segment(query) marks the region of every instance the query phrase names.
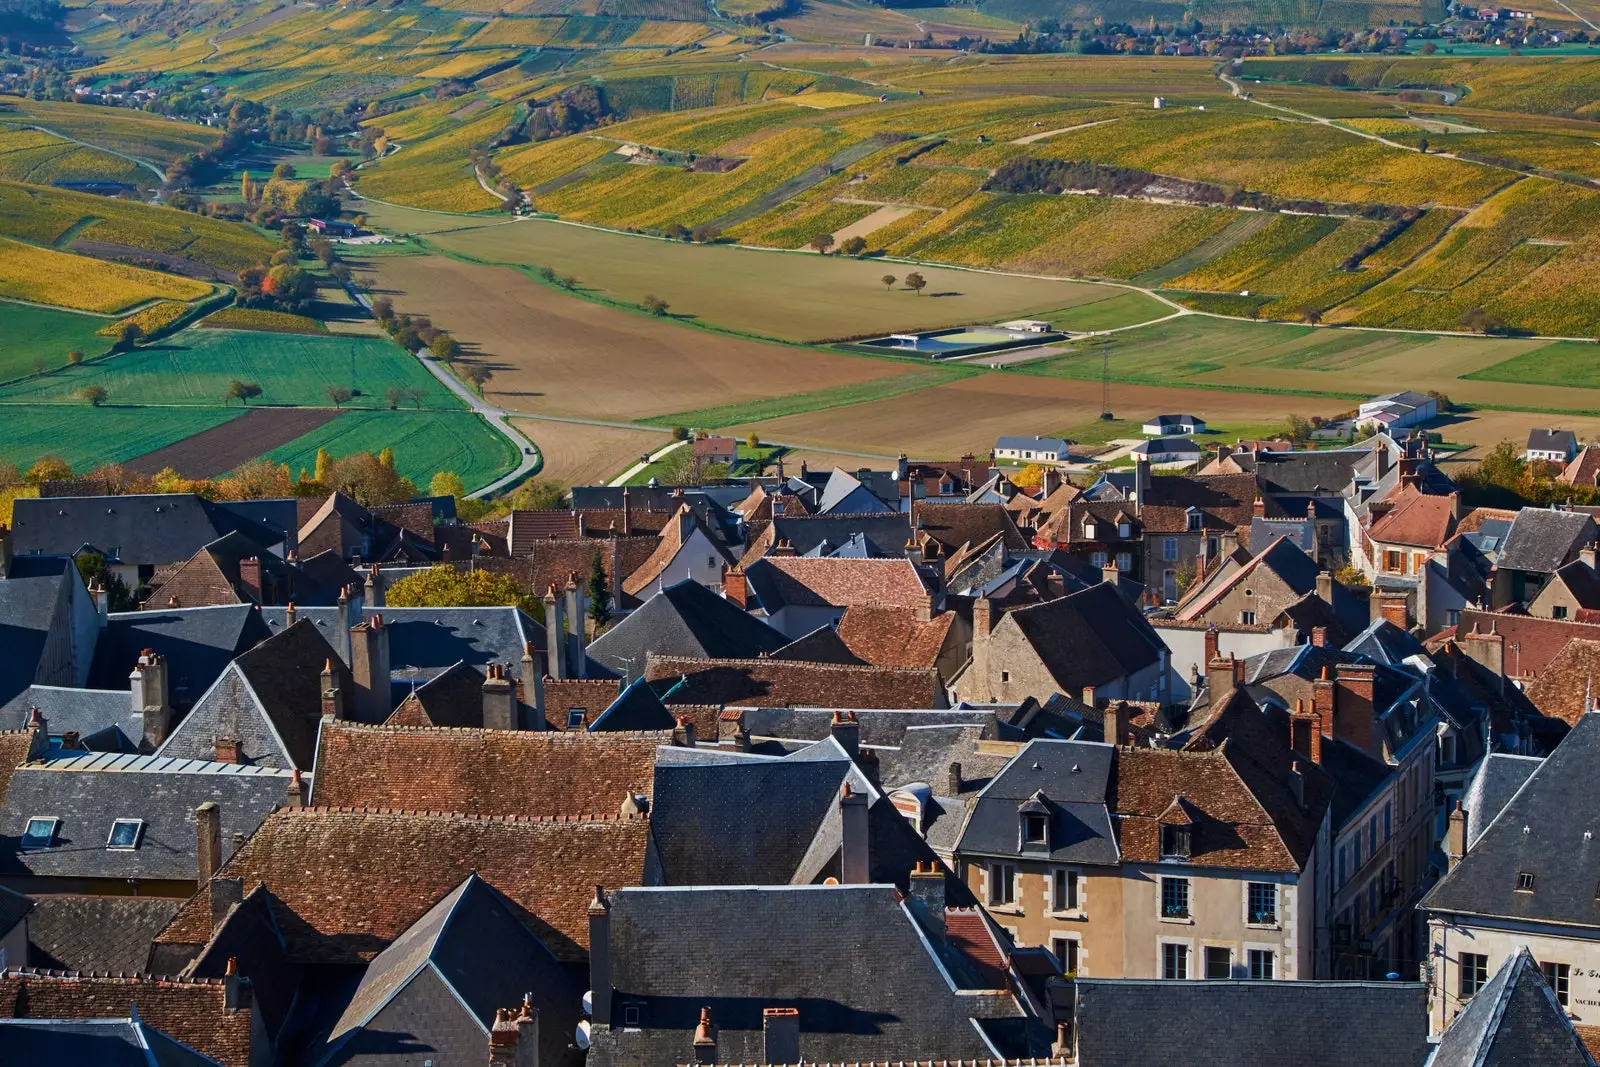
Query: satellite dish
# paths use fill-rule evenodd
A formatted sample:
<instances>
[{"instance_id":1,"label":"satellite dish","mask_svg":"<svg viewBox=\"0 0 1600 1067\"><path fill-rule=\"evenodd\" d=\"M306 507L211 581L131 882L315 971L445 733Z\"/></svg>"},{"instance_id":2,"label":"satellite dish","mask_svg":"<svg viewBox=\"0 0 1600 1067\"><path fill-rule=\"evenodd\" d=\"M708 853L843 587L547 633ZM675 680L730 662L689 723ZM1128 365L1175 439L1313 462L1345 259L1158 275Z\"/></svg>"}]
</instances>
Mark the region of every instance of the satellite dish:
<instances>
[{"instance_id":1,"label":"satellite dish","mask_svg":"<svg viewBox=\"0 0 1600 1067\"><path fill-rule=\"evenodd\" d=\"M579 1050L586 1051L590 1048L590 1031L591 1025L588 1020L583 1020L578 1023L575 1032L575 1042Z\"/></svg>"},{"instance_id":2,"label":"satellite dish","mask_svg":"<svg viewBox=\"0 0 1600 1067\"><path fill-rule=\"evenodd\" d=\"M593 996L593 990L584 992L582 999L582 1009L585 1016L592 1016Z\"/></svg>"}]
</instances>

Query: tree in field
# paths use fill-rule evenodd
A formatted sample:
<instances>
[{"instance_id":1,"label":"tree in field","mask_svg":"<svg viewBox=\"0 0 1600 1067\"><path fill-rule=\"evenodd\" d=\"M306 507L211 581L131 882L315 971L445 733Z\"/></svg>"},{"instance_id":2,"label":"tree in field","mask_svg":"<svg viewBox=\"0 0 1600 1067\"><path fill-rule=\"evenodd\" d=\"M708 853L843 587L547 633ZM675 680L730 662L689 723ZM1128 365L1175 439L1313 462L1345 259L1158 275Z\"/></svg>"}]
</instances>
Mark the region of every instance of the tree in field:
<instances>
[{"instance_id":1,"label":"tree in field","mask_svg":"<svg viewBox=\"0 0 1600 1067\"><path fill-rule=\"evenodd\" d=\"M71 480L75 476L70 466L61 458L54 456L45 456L37 460L22 478L24 484L34 487L42 486L46 481Z\"/></svg>"},{"instance_id":2,"label":"tree in field","mask_svg":"<svg viewBox=\"0 0 1600 1067\"><path fill-rule=\"evenodd\" d=\"M237 399L246 407L250 400L260 397L264 391L258 383L233 380L229 386L223 397L225 401Z\"/></svg>"},{"instance_id":3,"label":"tree in field","mask_svg":"<svg viewBox=\"0 0 1600 1067\"><path fill-rule=\"evenodd\" d=\"M891 274L886 274L880 279L885 286L886 290L891 290L894 285L898 281L897 277Z\"/></svg>"},{"instance_id":4,"label":"tree in field","mask_svg":"<svg viewBox=\"0 0 1600 1067\"><path fill-rule=\"evenodd\" d=\"M1488 335L1503 332L1505 328L1503 321L1496 315L1486 311L1480 307L1475 307L1464 313L1459 320L1461 325L1470 331Z\"/></svg>"},{"instance_id":5,"label":"tree in field","mask_svg":"<svg viewBox=\"0 0 1600 1067\"><path fill-rule=\"evenodd\" d=\"M446 333L441 332L435 336L429 344L429 348L434 357L447 364L455 361L461 354L461 347L458 341Z\"/></svg>"},{"instance_id":6,"label":"tree in field","mask_svg":"<svg viewBox=\"0 0 1600 1067\"><path fill-rule=\"evenodd\" d=\"M81 350L76 349L69 351L68 356L69 364L77 365L82 363L84 358L84 354Z\"/></svg>"},{"instance_id":7,"label":"tree in field","mask_svg":"<svg viewBox=\"0 0 1600 1067\"><path fill-rule=\"evenodd\" d=\"M127 350L133 348L142 335L142 331L138 325L130 321L124 321L117 326L117 339L115 345L116 350Z\"/></svg>"},{"instance_id":8,"label":"tree in field","mask_svg":"<svg viewBox=\"0 0 1600 1067\"><path fill-rule=\"evenodd\" d=\"M392 448L386 447L379 452L378 457L378 462L381 466L390 471L395 471L395 456Z\"/></svg>"},{"instance_id":9,"label":"tree in field","mask_svg":"<svg viewBox=\"0 0 1600 1067\"><path fill-rule=\"evenodd\" d=\"M402 397L405 401L413 403L414 407L420 410L421 405L426 396L425 391L418 387L408 387L402 391Z\"/></svg>"},{"instance_id":10,"label":"tree in field","mask_svg":"<svg viewBox=\"0 0 1600 1067\"><path fill-rule=\"evenodd\" d=\"M398 607L459 607L516 606L537 618L542 618L543 606L539 598L524 591L511 576L483 570L462 573L447 565L440 565L402 579L386 590L385 603Z\"/></svg>"},{"instance_id":11,"label":"tree in field","mask_svg":"<svg viewBox=\"0 0 1600 1067\"><path fill-rule=\"evenodd\" d=\"M920 273L914 272L907 275L905 281L906 286L912 289L919 297L921 292L927 285L927 281Z\"/></svg>"},{"instance_id":12,"label":"tree in field","mask_svg":"<svg viewBox=\"0 0 1600 1067\"><path fill-rule=\"evenodd\" d=\"M1320 310L1313 306L1308 305L1302 309L1300 313L1302 320L1308 324L1316 325L1322 321L1322 316Z\"/></svg>"},{"instance_id":13,"label":"tree in field","mask_svg":"<svg viewBox=\"0 0 1600 1067\"><path fill-rule=\"evenodd\" d=\"M867 242L862 236L852 236L839 245L841 254L858 257L865 253L867 249Z\"/></svg>"},{"instance_id":14,"label":"tree in field","mask_svg":"<svg viewBox=\"0 0 1600 1067\"><path fill-rule=\"evenodd\" d=\"M392 300L387 297L378 297L372 301L371 306L373 315L378 321L386 323L392 319L394 314Z\"/></svg>"},{"instance_id":15,"label":"tree in field","mask_svg":"<svg viewBox=\"0 0 1600 1067\"><path fill-rule=\"evenodd\" d=\"M273 178L288 180L294 179L297 173L295 167L286 161L275 166L272 173Z\"/></svg>"},{"instance_id":16,"label":"tree in field","mask_svg":"<svg viewBox=\"0 0 1600 1067\"><path fill-rule=\"evenodd\" d=\"M350 389L338 386L328 386L325 392L329 400L334 403L337 409L342 409L342 404L352 399L354 395Z\"/></svg>"},{"instance_id":17,"label":"tree in field","mask_svg":"<svg viewBox=\"0 0 1600 1067\"><path fill-rule=\"evenodd\" d=\"M810 240L809 244L812 249L820 254L826 254L834 245L834 239L830 233L819 233Z\"/></svg>"},{"instance_id":18,"label":"tree in field","mask_svg":"<svg viewBox=\"0 0 1600 1067\"><path fill-rule=\"evenodd\" d=\"M483 397L485 385L494 377L492 369L480 364L475 364L466 371L466 377L476 388L480 396Z\"/></svg>"},{"instance_id":19,"label":"tree in field","mask_svg":"<svg viewBox=\"0 0 1600 1067\"><path fill-rule=\"evenodd\" d=\"M646 295L641 302L641 306L651 314L658 317L665 316L669 307L668 303L655 295Z\"/></svg>"},{"instance_id":20,"label":"tree in field","mask_svg":"<svg viewBox=\"0 0 1600 1067\"><path fill-rule=\"evenodd\" d=\"M585 590L588 603L588 616L597 632L607 624L611 617L611 603L610 584L604 569L600 551L596 550L593 556Z\"/></svg>"},{"instance_id":21,"label":"tree in field","mask_svg":"<svg viewBox=\"0 0 1600 1067\"><path fill-rule=\"evenodd\" d=\"M670 433L674 441L688 441L690 437L689 428L681 426L675 426Z\"/></svg>"},{"instance_id":22,"label":"tree in field","mask_svg":"<svg viewBox=\"0 0 1600 1067\"><path fill-rule=\"evenodd\" d=\"M392 386L385 390L384 397L385 401L391 410L396 410L402 398L402 389Z\"/></svg>"},{"instance_id":23,"label":"tree in field","mask_svg":"<svg viewBox=\"0 0 1600 1067\"><path fill-rule=\"evenodd\" d=\"M760 442L759 435L752 431L748 436L746 442L747 448L753 451L760 449Z\"/></svg>"},{"instance_id":24,"label":"tree in field","mask_svg":"<svg viewBox=\"0 0 1600 1067\"><path fill-rule=\"evenodd\" d=\"M81 397L93 406L97 408L105 404L108 398L108 391L104 386L92 385L83 388L80 393Z\"/></svg>"},{"instance_id":25,"label":"tree in field","mask_svg":"<svg viewBox=\"0 0 1600 1067\"><path fill-rule=\"evenodd\" d=\"M578 285L578 279L572 275L562 275L558 280L560 285L565 289L570 291L575 289Z\"/></svg>"}]
</instances>

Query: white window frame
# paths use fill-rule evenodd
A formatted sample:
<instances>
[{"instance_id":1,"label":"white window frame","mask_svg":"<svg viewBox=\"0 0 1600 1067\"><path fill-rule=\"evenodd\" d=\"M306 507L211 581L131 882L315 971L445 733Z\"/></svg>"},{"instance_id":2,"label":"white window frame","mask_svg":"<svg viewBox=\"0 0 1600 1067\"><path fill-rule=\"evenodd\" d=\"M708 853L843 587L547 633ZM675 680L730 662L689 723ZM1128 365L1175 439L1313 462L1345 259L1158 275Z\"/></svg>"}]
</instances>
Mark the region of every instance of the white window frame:
<instances>
[{"instance_id":1,"label":"white window frame","mask_svg":"<svg viewBox=\"0 0 1600 1067\"><path fill-rule=\"evenodd\" d=\"M1200 980L1231 980L1234 976L1234 971L1237 961L1237 953L1233 945L1229 944L1206 943L1200 946L1199 957ZM1228 972L1222 979L1213 979L1208 972L1209 968L1208 953L1218 949L1228 952Z\"/></svg>"},{"instance_id":2,"label":"white window frame","mask_svg":"<svg viewBox=\"0 0 1600 1067\"><path fill-rule=\"evenodd\" d=\"M1243 885L1243 893L1244 921L1247 926L1260 929L1276 929L1281 927L1283 896L1279 883L1267 881L1246 881ZM1251 914L1250 895L1252 887L1257 885L1269 887L1273 895L1273 921L1263 923L1254 920Z\"/></svg>"},{"instance_id":3,"label":"white window frame","mask_svg":"<svg viewBox=\"0 0 1600 1067\"><path fill-rule=\"evenodd\" d=\"M1245 962L1251 980L1278 980L1281 976L1281 970L1278 964L1280 954L1276 946L1258 945L1247 945L1244 952ZM1256 964L1258 957L1264 957L1272 974L1258 977Z\"/></svg>"},{"instance_id":4,"label":"white window frame","mask_svg":"<svg viewBox=\"0 0 1600 1067\"><path fill-rule=\"evenodd\" d=\"M1091 555L1091 565L1102 569L1107 565L1108 555L1105 551L1094 551Z\"/></svg>"},{"instance_id":5,"label":"white window frame","mask_svg":"<svg viewBox=\"0 0 1600 1067\"><path fill-rule=\"evenodd\" d=\"M19 850L31 850L54 847L59 832L61 821L59 817L51 816L30 816L27 820L24 827L24 833L19 840ZM27 843L29 836L27 830L36 822L45 822L49 824L50 834L44 845L31 845Z\"/></svg>"},{"instance_id":6,"label":"white window frame","mask_svg":"<svg viewBox=\"0 0 1600 1067\"><path fill-rule=\"evenodd\" d=\"M1164 980L1168 977L1165 965L1167 946L1174 946L1184 948L1185 973L1180 980L1188 980L1194 971L1195 947L1193 938L1180 938L1162 937L1157 939L1157 956L1155 973Z\"/></svg>"},{"instance_id":7,"label":"white window frame","mask_svg":"<svg viewBox=\"0 0 1600 1067\"><path fill-rule=\"evenodd\" d=\"M136 851L142 842L142 836L145 825L145 820L138 818L118 818L113 821L112 827L108 834L106 849L114 851ZM120 845L113 843L119 826L132 824L134 828L133 843L128 845Z\"/></svg>"}]
</instances>

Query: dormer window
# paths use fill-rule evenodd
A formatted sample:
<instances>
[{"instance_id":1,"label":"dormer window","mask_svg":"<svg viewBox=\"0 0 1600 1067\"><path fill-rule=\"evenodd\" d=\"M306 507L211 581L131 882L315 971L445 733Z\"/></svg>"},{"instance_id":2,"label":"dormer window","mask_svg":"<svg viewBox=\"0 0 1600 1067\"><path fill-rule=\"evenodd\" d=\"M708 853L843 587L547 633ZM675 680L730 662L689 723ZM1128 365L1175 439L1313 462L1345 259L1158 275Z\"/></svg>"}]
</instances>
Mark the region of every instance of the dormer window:
<instances>
[{"instance_id":1,"label":"dormer window","mask_svg":"<svg viewBox=\"0 0 1600 1067\"><path fill-rule=\"evenodd\" d=\"M1096 524L1092 521L1086 521L1083 527L1083 531L1085 539L1092 540L1096 538Z\"/></svg>"},{"instance_id":2,"label":"dormer window","mask_svg":"<svg viewBox=\"0 0 1600 1067\"><path fill-rule=\"evenodd\" d=\"M1037 814L1025 814L1023 818L1023 844L1035 844L1042 845L1047 843L1048 834L1047 821L1044 815Z\"/></svg>"},{"instance_id":3,"label":"dormer window","mask_svg":"<svg viewBox=\"0 0 1600 1067\"><path fill-rule=\"evenodd\" d=\"M59 826L59 819L54 817L31 817L27 823L20 844L22 850L54 847Z\"/></svg>"},{"instance_id":4,"label":"dormer window","mask_svg":"<svg viewBox=\"0 0 1600 1067\"><path fill-rule=\"evenodd\" d=\"M1191 856L1191 825L1172 825L1161 825L1160 853L1163 860L1189 860Z\"/></svg>"},{"instance_id":5,"label":"dormer window","mask_svg":"<svg viewBox=\"0 0 1600 1067\"><path fill-rule=\"evenodd\" d=\"M108 850L134 850L138 848L142 836L143 820L132 818L122 818L114 820L106 845Z\"/></svg>"},{"instance_id":6,"label":"dormer window","mask_svg":"<svg viewBox=\"0 0 1600 1067\"><path fill-rule=\"evenodd\" d=\"M1203 517L1202 513L1196 510L1191 509L1187 514L1187 530L1195 532L1202 530Z\"/></svg>"},{"instance_id":7,"label":"dormer window","mask_svg":"<svg viewBox=\"0 0 1600 1067\"><path fill-rule=\"evenodd\" d=\"M1131 524L1127 522L1120 522L1118 525L1118 538L1127 539L1131 537Z\"/></svg>"}]
</instances>

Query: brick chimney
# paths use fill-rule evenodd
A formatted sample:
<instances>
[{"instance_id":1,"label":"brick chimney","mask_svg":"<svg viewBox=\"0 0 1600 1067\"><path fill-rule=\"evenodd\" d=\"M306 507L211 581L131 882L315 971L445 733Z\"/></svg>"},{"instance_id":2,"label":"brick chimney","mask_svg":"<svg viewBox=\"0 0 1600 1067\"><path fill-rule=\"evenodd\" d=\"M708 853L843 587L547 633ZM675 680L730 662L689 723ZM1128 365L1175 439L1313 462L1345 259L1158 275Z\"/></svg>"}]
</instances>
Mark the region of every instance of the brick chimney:
<instances>
[{"instance_id":1,"label":"brick chimney","mask_svg":"<svg viewBox=\"0 0 1600 1067\"><path fill-rule=\"evenodd\" d=\"M515 730L519 728L517 700L511 681L505 677L504 668L496 663L488 666L488 675L481 686L483 728L497 730Z\"/></svg>"},{"instance_id":2,"label":"brick chimney","mask_svg":"<svg viewBox=\"0 0 1600 1067\"><path fill-rule=\"evenodd\" d=\"M205 887L207 893L213 932L223 924L232 908L244 900L243 878L212 877Z\"/></svg>"},{"instance_id":3,"label":"brick chimney","mask_svg":"<svg viewBox=\"0 0 1600 1067\"><path fill-rule=\"evenodd\" d=\"M291 781L287 789L287 806L291 808L297 808L305 806L306 800L306 790L302 773L299 768L295 768L292 773Z\"/></svg>"},{"instance_id":4,"label":"brick chimney","mask_svg":"<svg viewBox=\"0 0 1600 1067\"><path fill-rule=\"evenodd\" d=\"M1312 681L1313 700L1312 705L1312 715L1319 731L1325 738L1334 736L1335 685L1328 668L1324 666L1319 677Z\"/></svg>"},{"instance_id":5,"label":"brick chimney","mask_svg":"<svg viewBox=\"0 0 1600 1067\"><path fill-rule=\"evenodd\" d=\"M146 648L141 654L130 677L130 687L133 710L141 715L143 735L141 748L151 752L165 741L171 729L171 710L167 666L165 658Z\"/></svg>"},{"instance_id":6,"label":"brick chimney","mask_svg":"<svg viewBox=\"0 0 1600 1067\"><path fill-rule=\"evenodd\" d=\"M253 556L239 560L240 588L240 594L244 599L258 603L263 603L262 593L261 562L259 558Z\"/></svg>"},{"instance_id":7,"label":"brick chimney","mask_svg":"<svg viewBox=\"0 0 1600 1067\"><path fill-rule=\"evenodd\" d=\"M1326 626L1314 626L1311 632L1311 644L1315 647L1326 647L1328 634Z\"/></svg>"},{"instance_id":8,"label":"brick chimney","mask_svg":"<svg viewBox=\"0 0 1600 1067\"><path fill-rule=\"evenodd\" d=\"M797 551L789 540L781 538L776 541L769 554L775 557L792 557L797 555Z\"/></svg>"},{"instance_id":9,"label":"brick chimney","mask_svg":"<svg viewBox=\"0 0 1600 1067\"><path fill-rule=\"evenodd\" d=\"M1265 517L1265 508L1264 499L1259 495L1254 498L1252 506L1252 517Z\"/></svg>"},{"instance_id":10,"label":"brick chimney","mask_svg":"<svg viewBox=\"0 0 1600 1067\"><path fill-rule=\"evenodd\" d=\"M489 1067L539 1067L539 1013L526 995L519 1010L499 1009L490 1033L489 1046Z\"/></svg>"},{"instance_id":11,"label":"brick chimney","mask_svg":"<svg viewBox=\"0 0 1600 1067\"><path fill-rule=\"evenodd\" d=\"M1133 744L1131 725L1131 708L1126 700L1117 700L1111 709L1110 736L1103 738L1106 742L1119 746L1124 746Z\"/></svg>"},{"instance_id":12,"label":"brick chimney","mask_svg":"<svg viewBox=\"0 0 1600 1067\"><path fill-rule=\"evenodd\" d=\"M556 588L553 584L548 587L544 597L546 646L549 656L550 678L562 680L572 677L565 653L565 602L563 597L558 596Z\"/></svg>"},{"instance_id":13,"label":"brick chimney","mask_svg":"<svg viewBox=\"0 0 1600 1067\"><path fill-rule=\"evenodd\" d=\"M746 608L748 604L748 593L747 584L743 570L737 565L724 570L723 581L724 594L727 600L741 608Z\"/></svg>"},{"instance_id":14,"label":"brick chimney","mask_svg":"<svg viewBox=\"0 0 1600 1067\"><path fill-rule=\"evenodd\" d=\"M841 882L847 884L867 884L870 880L870 858L868 800L865 794L856 792L847 781L843 788L840 799L841 831Z\"/></svg>"},{"instance_id":15,"label":"brick chimney","mask_svg":"<svg viewBox=\"0 0 1600 1067\"><path fill-rule=\"evenodd\" d=\"M945 871L937 861L922 862L918 861L909 876L909 894L908 903L915 917L929 938L937 945L944 941L946 934L945 910L946 904Z\"/></svg>"},{"instance_id":16,"label":"brick chimney","mask_svg":"<svg viewBox=\"0 0 1600 1067\"><path fill-rule=\"evenodd\" d=\"M609 932L610 927L609 904L602 886L597 884L588 911L588 921L590 964L591 1018L596 1028L609 1027L612 1001L612 977Z\"/></svg>"},{"instance_id":17,"label":"brick chimney","mask_svg":"<svg viewBox=\"0 0 1600 1067\"><path fill-rule=\"evenodd\" d=\"M226 737L216 737L214 740L215 762L237 764L242 763L239 739Z\"/></svg>"},{"instance_id":18,"label":"brick chimney","mask_svg":"<svg viewBox=\"0 0 1600 1067\"><path fill-rule=\"evenodd\" d=\"M710 1009L708 1005L701 1008L699 1022L694 1035L692 1064L717 1064L717 1047Z\"/></svg>"},{"instance_id":19,"label":"brick chimney","mask_svg":"<svg viewBox=\"0 0 1600 1067\"><path fill-rule=\"evenodd\" d=\"M521 662L522 673L521 677L522 701L531 709L533 730L543 730L547 728L545 695L543 681L546 671L545 657L532 642L525 642L524 653Z\"/></svg>"},{"instance_id":20,"label":"brick chimney","mask_svg":"<svg viewBox=\"0 0 1600 1067\"><path fill-rule=\"evenodd\" d=\"M49 752L49 737L47 721L37 706L32 706L30 710L26 726L31 735L26 760L31 761L41 759Z\"/></svg>"},{"instance_id":21,"label":"brick chimney","mask_svg":"<svg viewBox=\"0 0 1600 1067\"><path fill-rule=\"evenodd\" d=\"M727 744L741 751L748 751L750 746L750 738L745 726L743 709L725 709L718 714L718 744Z\"/></svg>"},{"instance_id":22,"label":"brick chimney","mask_svg":"<svg viewBox=\"0 0 1600 1067\"><path fill-rule=\"evenodd\" d=\"M376 613L371 619L357 624L351 631L351 669L355 684L354 719L368 723L382 723L393 710L390 692L390 661L389 634L382 615Z\"/></svg>"},{"instance_id":23,"label":"brick chimney","mask_svg":"<svg viewBox=\"0 0 1600 1067\"><path fill-rule=\"evenodd\" d=\"M346 717L343 691L337 685L332 659L327 659L320 677L322 700L322 717L328 719L342 719Z\"/></svg>"},{"instance_id":24,"label":"brick chimney","mask_svg":"<svg viewBox=\"0 0 1600 1067\"><path fill-rule=\"evenodd\" d=\"M694 722L686 715L677 715L672 737L673 746L681 747L694 748L697 743L696 728Z\"/></svg>"},{"instance_id":25,"label":"brick chimney","mask_svg":"<svg viewBox=\"0 0 1600 1067\"><path fill-rule=\"evenodd\" d=\"M860 726L855 712L847 710L837 710L832 713L830 725L830 734L853 760L858 760L860 755Z\"/></svg>"},{"instance_id":26,"label":"brick chimney","mask_svg":"<svg viewBox=\"0 0 1600 1067\"><path fill-rule=\"evenodd\" d=\"M1449 813L1444 845L1447 862L1447 871L1454 869L1467 852L1467 814L1458 798L1453 810Z\"/></svg>"},{"instance_id":27,"label":"brick chimney","mask_svg":"<svg viewBox=\"0 0 1600 1067\"><path fill-rule=\"evenodd\" d=\"M1375 592L1372 597L1373 619L1381 617L1402 630L1409 629L1407 594L1403 593Z\"/></svg>"},{"instance_id":28,"label":"brick chimney","mask_svg":"<svg viewBox=\"0 0 1600 1067\"><path fill-rule=\"evenodd\" d=\"M766 1065L796 1065L801 1062L799 1046L799 1009L789 1007L763 1009L763 1051L762 1062Z\"/></svg>"},{"instance_id":29,"label":"brick chimney","mask_svg":"<svg viewBox=\"0 0 1600 1067\"><path fill-rule=\"evenodd\" d=\"M1215 625L1209 625L1204 634L1204 661L1208 666L1209 672L1209 664L1220 657L1219 646L1219 631Z\"/></svg>"},{"instance_id":30,"label":"brick chimney","mask_svg":"<svg viewBox=\"0 0 1600 1067\"><path fill-rule=\"evenodd\" d=\"M973 603L973 640L987 639L992 631L993 621L993 608L991 600L986 597L977 597Z\"/></svg>"},{"instance_id":31,"label":"brick chimney","mask_svg":"<svg viewBox=\"0 0 1600 1067\"><path fill-rule=\"evenodd\" d=\"M1307 712L1302 701L1296 701L1295 711L1290 719L1291 743L1293 750L1314 764L1320 765L1323 735L1318 715L1315 711Z\"/></svg>"},{"instance_id":32,"label":"brick chimney","mask_svg":"<svg viewBox=\"0 0 1600 1067\"><path fill-rule=\"evenodd\" d=\"M197 878L199 885L203 886L217 873L222 863L222 853L220 809L214 801L203 802L196 810L197 838Z\"/></svg>"},{"instance_id":33,"label":"brick chimney","mask_svg":"<svg viewBox=\"0 0 1600 1067\"><path fill-rule=\"evenodd\" d=\"M1376 758L1382 757L1382 744L1376 728L1374 702L1374 668L1372 664L1351 663L1339 665L1335 684L1333 733Z\"/></svg>"},{"instance_id":34,"label":"brick chimney","mask_svg":"<svg viewBox=\"0 0 1600 1067\"><path fill-rule=\"evenodd\" d=\"M1238 664L1234 656L1230 654L1226 657L1220 656L1210 660L1207 665L1207 676L1208 694L1211 704L1215 705L1227 691L1235 688Z\"/></svg>"}]
</instances>

